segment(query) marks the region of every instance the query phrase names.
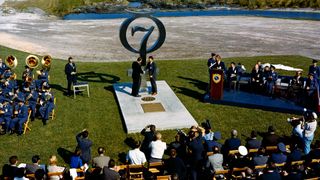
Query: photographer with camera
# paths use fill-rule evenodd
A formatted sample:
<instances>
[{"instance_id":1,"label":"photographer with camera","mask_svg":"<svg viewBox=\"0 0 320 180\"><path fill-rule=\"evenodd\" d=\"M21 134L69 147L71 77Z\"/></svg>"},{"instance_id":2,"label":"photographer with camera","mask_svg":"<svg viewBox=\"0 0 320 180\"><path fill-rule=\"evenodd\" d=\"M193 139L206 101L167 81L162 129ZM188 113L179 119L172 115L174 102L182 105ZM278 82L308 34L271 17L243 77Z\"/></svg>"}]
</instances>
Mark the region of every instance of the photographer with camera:
<instances>
[{"instance_id":1,"label":"photographer with camera","mask_svg":"<svg viewBox=\"0 0 320 180\"><path fill-rule=\"evenodd\" d=\"M299 118L293 117L288 119L288 121L293 127L293 133L296 137L297 136L302 140L304 148L303 148L306 155L310 152L310 148L312 141L314 137L314 132L315 132L317 127L317 123L316 118L317 120L317 114L314 112L308 112L305 108L303 116Z\"/></svg>"},{"instance_id":2,"label":"photographer with camera","mask_svg":"<svg viewBox=\"0 0 320 180\"><path fill-rule=\"evenodd\" d=\"M77 134L76 138L78 145L77 147L81 150L81 158L84 164L85 163L89 163L91 159L91 151L92 141L88 139L89 133L86 129L84 129L78 134Z\"/></svg>"}]
</instances>

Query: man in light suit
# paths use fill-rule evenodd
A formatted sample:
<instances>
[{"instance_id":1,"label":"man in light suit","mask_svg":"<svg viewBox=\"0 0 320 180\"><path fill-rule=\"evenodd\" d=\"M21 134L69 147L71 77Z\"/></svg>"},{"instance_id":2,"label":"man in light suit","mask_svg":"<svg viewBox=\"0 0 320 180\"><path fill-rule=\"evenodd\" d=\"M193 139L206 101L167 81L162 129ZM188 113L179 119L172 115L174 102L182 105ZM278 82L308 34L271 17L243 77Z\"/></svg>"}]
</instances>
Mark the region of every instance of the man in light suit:
<instances>
[{"instance_id":1,"label":"man in light suit","mask_svg":"<svg viewBox=\"0 0 320 180\"><path fill-rule=\"evenodd\" d=\"M68 58L68 62L65 66L65 73L67 77L68 86L67 87L68 90L67 95L71 95L72 94L71 89L71 85L72 83L75 84L77 80L76 74L77 72L75 62L74 64L73 59L74 58L70 57Z\"/></svg>"},{"instance_id":2,"label":"man in light suit","mask_svg":"<svg viewBox=\"0 0 320 180\"><path fill-rule=\"evenodd\" d=\"M98 148L98 154L100 155L94 158L93 159L92 165L93 167L97 167L103 169L105 165L106 166L108 167L108 164L110 160L110 157L104 155L105 151L105 148L101 147Z\"/></svg>"},{"instance_id":3,"label":"man in light suit","mask_svg":"<svg viewBox=\"0 0 320 180\"><path fill-rule=\"evenodd\" d=\"M146 70L148 70L150 81L152 87L152 91L151 94L156 96L157 92L156 75L157 67L154 61L154 60L153 56L149 56L148 61L146 68Z\"/></svg>"}]
</instances>

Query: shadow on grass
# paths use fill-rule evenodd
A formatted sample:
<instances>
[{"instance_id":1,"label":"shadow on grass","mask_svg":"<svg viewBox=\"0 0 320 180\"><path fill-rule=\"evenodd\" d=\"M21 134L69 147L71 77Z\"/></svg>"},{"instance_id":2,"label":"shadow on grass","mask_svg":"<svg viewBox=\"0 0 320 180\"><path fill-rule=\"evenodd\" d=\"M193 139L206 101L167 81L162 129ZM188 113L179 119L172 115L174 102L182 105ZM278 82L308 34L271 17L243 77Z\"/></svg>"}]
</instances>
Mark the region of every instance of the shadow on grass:
<instances>
[{"instance_id":1,"label":"shadow on grass","mask_svg":"<svg viewBox=\"0 0 320 180\"><path fill-rule=\"evenodd\" d=\"M57 150L57 152L62 159L63 159L66 164L70 164L71 157L73 154L74 153L64 148L59 147Z\"/></svg>"},{"instance_id":2,"label":"shadow on grass","mask_svg":"<svg viewBox=\"0 0 320 180\"><path fill-rule=\"evenodd\" d=\"M59 91L65 93L67 92L67 88L65 88L58 84L50 84L51 88Z\"/></svg>"},{"instance_id":3,"label":"shadow on grass","mask_svg":"<svg viewBox=\"0 0 320 180\"><path fill-rule=\"evenodd\" d=\"M122 125L124 131L127 132L127 130L124 119L123 114L122 116L120 105L118 101L117 100L118 107L117 105L118 109L118 112L120 112L120 114ZM114 99L117 99L115 92L112 85L108 86L105 86L104 89L108 91L111 91L113 94Z\"/></svg>"},{"instance_id":4,"label":"shadow on grass","mask_svg":"<svg viewBox=\"0 0 320 180\"><path fill-rule=\"evenodd\" d=\"M78 73L77 76L77 80L82 81L93 82L108 83L112 84L118 82L120 79L120 77L114 75L101 73L96 73L93 71L91 71L89 72Z\"/></svg>"},{"instance_id":5,"label":"shadow on grass","mask_svg":"<svg viewBox=\"0 0 320 180\"><path fill-rule=\"evenodd\" d=\"M197 91L196 91L183 87L171 86L173 87L175 92L178 93L183 94L189 97L191 97L200 101L203 101L204 97L204 94L202 94Z\"/></svg>"},{"instance_id":6,"label":"shadow on grass","mask_svg":"<svg viewBox=\"0 0 320 180\"><path fill-rule=\"evenodd\" d=\"M201 90L206 91L208 84L207 82L199 81L201 80L186 77L178 76L178 78L189 81L190 84L192 84L196 87Z\"/></svg>"}]
</instances>

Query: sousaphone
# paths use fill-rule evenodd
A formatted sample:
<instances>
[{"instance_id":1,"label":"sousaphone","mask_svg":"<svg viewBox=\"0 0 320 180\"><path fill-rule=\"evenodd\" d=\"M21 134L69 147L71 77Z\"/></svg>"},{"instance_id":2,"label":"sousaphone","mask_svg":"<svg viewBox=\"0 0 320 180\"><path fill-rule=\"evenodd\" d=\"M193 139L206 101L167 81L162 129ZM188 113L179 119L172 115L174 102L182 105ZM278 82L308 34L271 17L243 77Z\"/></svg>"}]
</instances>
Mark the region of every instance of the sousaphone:
<instances>
[{"instance_id":1,"label":"sousaphone","mask_svg":"<svg viewBox=\"0 0 320 180\"><path fill-rule=\"evenodd\" d=\"M26 65L31 69L34 69L38 67L40 61L38 57L34 55L31 55L27 56L27 57L25 61Z\"/></svg>"},{"instance_id":2,"label":"sousaphone","mask_svg":"<svg viewBox=\"0 0 320 180\"><path fill-rule=\"evenodd\" d=\"M9 55L5 60L5 62L6 66L10 68L11 69L15 69L17 67L18 63L18 61L16 57L12 55Z\"/></svg>"},{"instance_id":3,"label":"sousaphone","mask_svg":"<svg viewBox=\"0 0 320 180\"><path fill-rule=\"evenodd\" d=\"M52 57L50 55L46 55L42 58L41 62L43 70L44 69L50 70L51 65L52 61Z\"/></svg>"}]
</instances>

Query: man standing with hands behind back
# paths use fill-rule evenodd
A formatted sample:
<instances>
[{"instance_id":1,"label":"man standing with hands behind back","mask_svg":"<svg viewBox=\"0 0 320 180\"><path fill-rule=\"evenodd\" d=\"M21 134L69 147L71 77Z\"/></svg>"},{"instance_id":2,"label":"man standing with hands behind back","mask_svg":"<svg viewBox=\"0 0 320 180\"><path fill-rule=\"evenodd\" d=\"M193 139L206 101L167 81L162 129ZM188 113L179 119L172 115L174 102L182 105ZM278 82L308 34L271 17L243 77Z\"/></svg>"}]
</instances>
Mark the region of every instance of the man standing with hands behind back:
<instances>
[{"instance_id":1,"label":"man standing with hands behind back","mask_svg":"<svg viewBox=\"0 0 320 180\"><path fill-rule=\"evenodd\" d=\"M152 91L151 94L153 95L157 95L157 91L156 76L157 67L154 61L154 60L153 56L149 56L148 61L146 68L148 70L150 81L152 87Z\"/></svg>"},{"instance_id":2,"label":"man standing with hands behind back","mask_svg":"<svg viewBox=\"0 0 320 180\"><path fill-rule=\"evenodd\" d=\"M141 68L141 65L142 59L140 56L136 61L132 63L132 80L133 78L132 90L131 95L136 97L140 97L139 92L140 87L141 83L141 74L143 74L143 72Z\"/></svg>"},{"instance_id":3,"label":"man standing with hands behind back","mask_svg":"<svg viewBox=\"0 0 320 180\"><path fill-rule=\"evenodd\" d=\"M73 63L73 58L71 57L68 58L68 62L65 66L65 73L67 77L68 86L67 87L68 92L67 93L68 96L72 94L71 89L71 85L72 83L75 84L77 80L76 77L76 66L74 62Z\"/></svg>"}]
</instances>

